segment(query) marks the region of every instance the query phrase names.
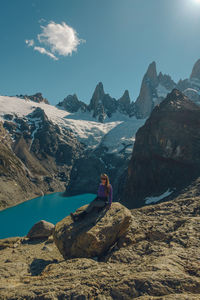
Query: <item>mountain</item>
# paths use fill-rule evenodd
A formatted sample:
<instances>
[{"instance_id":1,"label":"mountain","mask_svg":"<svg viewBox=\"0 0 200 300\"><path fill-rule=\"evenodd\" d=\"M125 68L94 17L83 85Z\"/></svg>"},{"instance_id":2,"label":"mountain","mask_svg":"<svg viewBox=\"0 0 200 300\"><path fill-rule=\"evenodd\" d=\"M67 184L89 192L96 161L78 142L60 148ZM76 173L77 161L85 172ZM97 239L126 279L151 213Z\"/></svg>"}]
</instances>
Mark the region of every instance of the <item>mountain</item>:
<instances>
[{"instance_id":1,"label":"mountain","mask_svg":"<svg viewBox=\"0 0 200 300\"><path fill-rule=\"evenodd\" d=\"M49 104L48 100L45 98L43 98L42 93L39 92L33 95L27 96L29 95L17 95L16 97L27 100L35 101L33 102L39 103L43 102L44 103Z\"/></svg>"},{"instance_id":2,"label":"mountain","mask_svg":"<svg viewBox=\"0 0 200 300\"><path fill-rule=\"evenodd\" d=\"M65 191L72 194L76 193L78 194L83 193L87 190L92 193L96 193L96 185L98 185L100 173L106 171L112 179L116 195L118 184L118 177L123 173L126 168L131 155L135 134L138 128L143 125L145 120L138 120L134 117L130 118L118 112L112 117L104 123L98 122L94 122L94 119L85 112L80 112L75 115L57 107L52 106L42 102L38 103L28 100L12 97L0 96L0 120L7 135L10 139L10 148L15 158L19 160L27 172L27 179L30 184L30 193L19 195L15 197L2 192L2 200L5 199L5 204L0 207L5 208L12 205L45 193L60 191ZM126 92L124 97L121 101L121 109L126 109L126 103L130 103ZM91 185L91 180L96 183ZM83 119L83 114L86 119Z\"/></svg>"},{"instance_id":3,"label":"mountain","mask_svg":"<svg viewBox=\"0 0 200 300\"><path fill-rule=\"evenodd\" d=\"M56 106L74 114L82 112L82 115L78 114L80 118L89 118L99 122L104 123L111 120L112 117L117 116L116 118L122 118L123 116L134 117L138 119L144 119L149 117L154 107L163 101L167 95L169 93L175 88L181 91L193 101L199 105L200 105L200 58L194 65L189 79L180 79L178 83L175 83L170 76L161 72L157 73L155 60L151 63L150 63L144 76L142 82L139 95L135 101L131 101L128 90L125 91L122 97L117 100L104 92L104 88L102 82L98 82L91 99L89 105L86 104L78 99L76 95L69 95Z\"/></svg>"},{"instance_id":4,"label":"mountain","mask_svg":"<svg viewBox=\"0 0 200 300\"><path fill-rule=\"evenodd\" d=\"M9 137L9 143L2 143L1 160L1 174L0 179L2 188L0 195L0 208L4 208L40 195L58 191L64 191L67 183L74 160L76 160L85 147L83 143L79 142L76 137L72 134L71 130L66 128L61 128L50 120L43 109L32 105L34 102L11 97L0 97L1 107L1 115L2 125L1 138ZM47 111L55 110L48 105L42 102L41 106L46 107ZM4 113L2 109L6 109L8 113Z\"/></svg>"},{"instance_id":5,"label":"mountain","mask_svg":"<svg viewBox=\"0 0 200 300\"><path fill-rule=\"evenodd\" d=\"M61 108L71 113L83 113L78 117L84 118L84 112L86 118L92 120L97 121L101 123L110 122L114 116L114 118L120 120L124 117L130 117L135 116L135 107L133 101L132 103L127 89L121 97L117 100L104 92L104 88L102 82L99 82L96 87L93 94L89 104L87 105L81 101L77 98L76 94L72 95L68 95L65 99L57 104L57 108Z\"/></svg>"},{"instance_id":6,"label":"mountain","mask_svg":"<svg viewBox=\"0 0 200 300\"><path fill-rule=\"evenodd\" d=\"M80 111L85 112L87 109L87 105L83 102L79 100L78 99L76 94L72 95L69 95L62 101L57 104L58 109L60 107L71 113L77 112L78 110L82 110Z\"/></svg>"},{"instance_id":7,"label":"mountain","mask_svg":"<svg viewBox=\"0 0 200 300\"><path fill-rule=\"evenodd\" d=\"M198 106L177 89L175 89L167 95L166 99L154 108L150 116L142 127L136 132L136 138L131 159L129 163L126 182L121 198L128 207L138 207L164 198L176 191L176 192L188 185L200 175L200 130L200 107Z\"/></svg>"},{"instance_id":8,"label":"mountain","mask_svg":"<svg viewBox=\"0 0 200 300\"><path fill-rule=\"evenodd\" d=\"M143 78L141 86L140 93L135 103L136 117L139 118L144 118L148 117L155 106L161 102L172 89L176 87L176 85L173 81L169 75L164 75L160 72L158 76L157 74L156 67L156 63L152 62L149 66Z\"/></svg>"}]
</instances>

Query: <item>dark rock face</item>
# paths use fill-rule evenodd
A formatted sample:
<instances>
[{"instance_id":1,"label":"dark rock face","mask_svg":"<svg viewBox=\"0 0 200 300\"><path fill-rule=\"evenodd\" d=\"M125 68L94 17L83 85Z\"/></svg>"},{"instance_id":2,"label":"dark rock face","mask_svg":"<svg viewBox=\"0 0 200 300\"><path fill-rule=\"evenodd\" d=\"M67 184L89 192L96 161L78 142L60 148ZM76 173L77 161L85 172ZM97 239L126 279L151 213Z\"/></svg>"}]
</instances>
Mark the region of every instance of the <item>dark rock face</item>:
<instances>
[{"instance_id":1,"label":"dark rock face","mask_svg":"<svg viewBox=\"0 0 200 300\"><path fill-rule=\"evenodd\" d=\"M128 167L128 163L130 159L130 155L124 153L118 154L107 153L106 149L101 148L103 147L99 147L93 151L88 151L83 153L74 163L70 174L70 178L67 184L65 194L66 196L70 196L82 193L92 193L97 194L98 186L100 182L100 176L102 172L108 174L111 183L113 188L113 200L117 199L117 196L121 188L123 181L123 175L125 171Z\"/></svg>"},{"instance_id":2,"label":"dark rock face","mask_svg":"<svg viewBox=\"0 0 200 300\"><path fill-rule=\"evenodd\" d=\"M21 185L26 192L20 195L15 192L15 196L2 190L2 197L5 203L1 207L5 208L5 207L16 203L16 202L29 199L45 193L60 191L64 191L66 183L68 182L71 169L75 160L77 159L84 149L84 145L77 140L70 131L66 129L61 131L59 126L50 121L42 109L38 107L30 114L22 118L15 116L14 115L12 120L8 120L4 121L4 130L12 139L9 150L14 158L13 164L18 163L23 165L24 174L21 174L21 180L25 183L26 188ZM16 174L12 176L16 179ZM24 176L26 176L26 180L23 180Z\"/></svg>"},{"instance_id":3,"label":"dark rock face","mask_svg":"<svg viewBox=\"0 0 200 300\"><path fill-rule=\"evenodd\" d=\"M145 204L145 198L152 196L157 196L162 194L169 190L173 191L186 186L200 174L200 134L199 130L200 124L200 108L179 91L174 89L159 106L155 107L151 115L143 127L139 129L136 135L136 140L128 170L127 179L122 200L128 207L138 207Z\"/></svg>"},{"instance_id":4,"label":"dark rock face","mask_svg":"<svg viewBox=\"0 0 200 300\"><path fill-rule=\"evenodd\" d=\"M40 192L29 179L29 172L26 168L23 163L20 159L14 152L11 146L12 145L12 141L8 133L4 127L3 128L3 123L0 122L0 187L1 185L0 194L0 209L8 207L13 205L17 203L22 199L27 200L30 196L30 198L38 195L38 192Z\"/></svg>"},{"instance_id":5,"label":"dark rock face","mask_svg":"<svg viewBox=\"0 0 200 300\"><path fill-rule=\"evenodd\" d=\"M45 98L43 98L42 93L39 92L33 95L27 96L29 95L17 95L17 97L24 99L28 99L30 100L38 103L43 102L47 104L49 104L48 100Z\"/></svg>"},{"instance_id":6,"label":"dark rock face","mask_svg":"<svg viewBox=\"0 0 200 300\"><path fill-rule=\"evenodd\" d=\"M57 107L62 107L69 112L73 113L78 111L79 109L83 112L87 111L87 105L83 102L79 100L78 99L76 95L76 94L72 95L68 95L62 102L58 103Z\"/></svg>"},{"instance_id":7,"label":"dark rock face","mask_svg":"<svg viewBox=\"0 0 200 300\"><path fill-rule=\"evenodd\" d=\"M94 118L98 117L98 121L103 122L106 116L111 117L112 113L116 112L117 107L117 103L116 99L112 98L109 94L105 94L103 87L103 84L100 82L95 89L95 90L91 99L90 103L88 107L89 111L91 111L93 112L93 116Z\"/></svg>"}]
</instances>

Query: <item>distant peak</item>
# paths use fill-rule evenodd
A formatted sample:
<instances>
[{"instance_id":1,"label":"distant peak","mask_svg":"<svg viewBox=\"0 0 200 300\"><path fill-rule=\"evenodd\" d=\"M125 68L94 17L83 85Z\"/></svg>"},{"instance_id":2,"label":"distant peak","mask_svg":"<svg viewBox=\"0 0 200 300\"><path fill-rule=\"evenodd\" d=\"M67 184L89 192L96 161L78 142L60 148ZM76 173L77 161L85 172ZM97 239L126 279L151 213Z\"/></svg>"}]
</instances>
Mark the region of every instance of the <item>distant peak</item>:
<instances>
[{"instance_id":1,"label":"distant peak","mask_svg":"<svg viewBox=\"0 0 200 300\"><path fill-rule=\"evenodd\" d=\"M123 97L129 97L129 91L127 90L126 89L123 95Z\"/></svg>"},{"instance_id":2,"label":"distant peak","mask_svg":"<svg viewBox=\"0 0 200 300\"><path fill-rule=\"evenodd\" d=\"M128 90L125 90L124 94L122 96L119 100L119 102L130 102L130 98Z\"/></svg>"},{"instance_id":3,"label":"distant peak","mask_svg":"<svg viewBox=\"0 0 200 300\"><path fill-rule=\"evenodd\" d=\"M196 78L200 79L200 59L198 59L194 65L192 71L191 76L190 74L190 79L195 78Z\"/></svg>"},{"instance_id":4,"label":"distant peak","mask_svg":"<svg viewBox=\"0 0 200 300\"><path fill-rule=\"evenodd\" d=\"M146 74L149 78L152 78L157 77L156 64L156 63L154 60L153 62L149 64Z\"/></svg>"},{"instance_id":5,"label":"distant peak","mask_svg":"<svg viewBox=\"0 0 200 300\"><path fill-rule=\"evenodd\" d=\"M104 93L104 89L102 81L101 83L100 81L97 85L95 90L96 90L100 91Z\"/></svg>"},{"instance_id":6,"label":"distant peak","mask_svg":"<svg viewBox=\"0 0 200 300\"><path fill-rule=\"evenodd\" d=\"M160 106L161 111L162 109L172 111L176 111L181 109L194 110L200 110L200 108L191 100L186 96L179 90L175 88L176 89L173 89L161 103Z\"/></svg>"}]
</instances>

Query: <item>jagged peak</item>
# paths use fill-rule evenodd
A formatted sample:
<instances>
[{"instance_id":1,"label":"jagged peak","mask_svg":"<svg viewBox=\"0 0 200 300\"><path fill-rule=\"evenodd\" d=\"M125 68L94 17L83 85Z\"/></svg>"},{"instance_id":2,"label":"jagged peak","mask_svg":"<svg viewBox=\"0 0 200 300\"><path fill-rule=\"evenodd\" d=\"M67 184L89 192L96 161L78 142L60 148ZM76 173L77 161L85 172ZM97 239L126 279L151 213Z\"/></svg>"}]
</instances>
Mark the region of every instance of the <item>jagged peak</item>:
<instances>
[{"instance_id":1,"label":"jagged peak","mask_svg":"<svg viewBox=\"0 0 200 300\"><path fill-rule=\"evenodd\" d=\"M191 76L190 74L190 79L195 78L196 78L200 79L200 59L198 59L194 65L192 71Z\"/></svg>"},{"instance_id":2,"label":"jagged peak","mask_svg":"<svg viewBox=\"0 0 200 300\"><path fill-rule=\"evenodd\" d=\"M64 100L64 101L71 100L79 101L79 100L76 94L71 95L70 93Z\"/></svg>"},{"instance_id":3,"label":"jagged peak","mask_svg":"<svg viewBox=\"0 0 200 300\"><path fill-rule=\"evenodd\" d=\"M38 107L34 109L32 113L29 114L29 117L34 118L39 118L43 121L47 121L48 119L48 118L45 112L42 108Z\"/></svg>"},{"instance_id":4,"label":"jagged peak","mask_svg":"<svg viewBox=\"0 0 200 300\"><path fill-rule=\"evenodd\" d=\"M181 109L194 110L200 110L200 108L191 100L186 96L179 90L175 88L171 91L171 92L167 94L167 97L154 109L159 110L166 110L166 109L170 111L177 111Z\"/></svg>"},{"instance_id":5,"label":"jagged peak","mask_svg":"<svg viewBox=\"0 0 200 300\"><path fill-rule=\"evenodd\" d=\"M153 78L157 77L156 64L156 63L154 60L153 62L149 64L147 71L145 75L147 76L145 77Z\"/></svg>"},{"instance_id":6,"label":"jagged peak","mask_svg":"<svg viewBox=\"0 0 200 300\"><path fill-rule=\"evenodd\" d=\"M127 90L126 89L122 96L121 99L120 97L118 101L121 102L129 102L130 103L131 102L129 94L129 91Z\"/></svg>"},{"instance_id":7,"label":"jagged peak","mask_svg":"<svg viewBox=\"0 0 200 300\"><path fill-rule=\"evenodd\" d=\"M101 93L105 94L103 84L102 82L99 82L96 87L95 90L95 92Z\"/></svg>"}]
</instances>

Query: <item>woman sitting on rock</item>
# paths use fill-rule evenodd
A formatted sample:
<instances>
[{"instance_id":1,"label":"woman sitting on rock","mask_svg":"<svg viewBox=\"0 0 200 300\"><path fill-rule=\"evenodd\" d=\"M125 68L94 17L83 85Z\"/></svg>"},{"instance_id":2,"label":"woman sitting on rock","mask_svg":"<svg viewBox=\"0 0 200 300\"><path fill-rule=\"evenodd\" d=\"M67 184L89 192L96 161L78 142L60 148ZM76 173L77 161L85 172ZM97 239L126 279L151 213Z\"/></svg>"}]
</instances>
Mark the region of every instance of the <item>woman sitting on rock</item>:
<instances>
[{"instance_id":1,"label":"woman sitting on rock","mask_svg":"<svg viewBox=\"0 0 200 300\"><path fill-rule=\"evenodd\" d=\"M87 207L84 211L77 215L75 215L72 213L70 213L71 216L74 221L76 221L80 218L84 217L85 216L93 210L93 208L102 208L106 207L108 209L111 207L113 191L112 189L112 185L109 183L109 179L107 174L101 174L101 182L98 189L97 196Z\"/></svg>"}]
</instances>

